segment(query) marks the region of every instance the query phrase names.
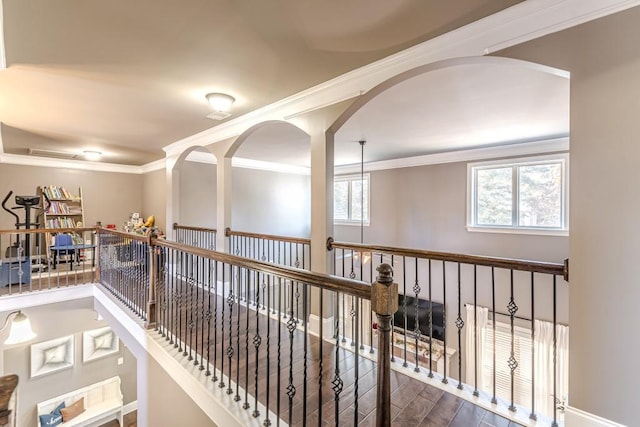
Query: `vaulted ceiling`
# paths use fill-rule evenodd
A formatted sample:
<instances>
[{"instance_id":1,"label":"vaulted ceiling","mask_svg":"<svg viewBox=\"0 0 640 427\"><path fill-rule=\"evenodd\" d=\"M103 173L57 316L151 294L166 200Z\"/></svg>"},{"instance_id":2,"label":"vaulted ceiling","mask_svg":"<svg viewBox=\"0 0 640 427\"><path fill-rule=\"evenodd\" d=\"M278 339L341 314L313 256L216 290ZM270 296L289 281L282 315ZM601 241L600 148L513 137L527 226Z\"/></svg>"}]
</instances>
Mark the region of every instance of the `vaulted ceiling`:
<instances>
[{"instance_id":1,"label":"vaulted ceiling","mask_svg":"<svg viewBox=\"0 0 640 427\"><path fill-rule=\"evenodd\" d=\"M45 149L74 155L88 149L101 150L104 162L139 165L164 157L161 147L222 123L205 118L209 111L204 94L215 91L229 93L236 98L232 119L349 71L514 5L522 0L459 0L447 2L432 0L401 0L390 2L374 2L366 0L303 2L296 0L255 1L249 0L183 0L179 2L143 0L80 1L64 0L5 0L3 5L6 69L0 72L0 115L4 153L28 154L29 149Z\"/></svg>"}]
</instances>

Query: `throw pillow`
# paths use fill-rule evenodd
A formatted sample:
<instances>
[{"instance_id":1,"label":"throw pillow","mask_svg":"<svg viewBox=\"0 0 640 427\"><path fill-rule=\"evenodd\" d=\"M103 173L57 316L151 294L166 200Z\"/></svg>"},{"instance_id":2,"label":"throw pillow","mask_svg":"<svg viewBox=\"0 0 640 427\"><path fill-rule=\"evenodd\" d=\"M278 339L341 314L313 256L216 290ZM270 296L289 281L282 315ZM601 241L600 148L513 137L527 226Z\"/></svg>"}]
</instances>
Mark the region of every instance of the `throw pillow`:
<instances>
[{"instance_id":1,"label":"throw pillow","mask_svg":"<svg viewBox=\"0 0 640 427\"><path fill-rule=\"evenodd\" d=\"M62 417L63 421L66 422L74 418L80 414L85 411L84 404L84 396L81 399L72 404L65 408L61 409Z\"/></svg>"},{"instance_id":2,"label":"throw pillow","mask_svg":"<svg viewBox=\"0 0 640 427\"><path fill-rule=\"evenodd\" d=\"M63 402L59 405L49 414L40 415L39 418L41 427L46 427L55 426L61 424L63 420L62 419L61 409L65 408L65 403Z\"/></svg>"}]
</instances>

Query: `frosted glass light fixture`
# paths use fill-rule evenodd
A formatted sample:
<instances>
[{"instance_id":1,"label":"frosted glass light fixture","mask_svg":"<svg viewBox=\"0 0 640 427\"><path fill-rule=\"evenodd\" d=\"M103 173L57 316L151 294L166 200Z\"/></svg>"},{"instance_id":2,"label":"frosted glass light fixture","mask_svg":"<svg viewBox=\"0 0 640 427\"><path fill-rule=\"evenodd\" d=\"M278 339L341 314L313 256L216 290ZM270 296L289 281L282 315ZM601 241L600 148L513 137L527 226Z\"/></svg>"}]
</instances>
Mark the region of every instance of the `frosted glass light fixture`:
<instances>
[{"instance_id":1,"label":"frosted glass light fixture","mask_svg":"<svg viewBox=\"0 0 640 427\"><path fill-rule=\"evenodd\" d=\"M19 310L10 313L7 317L4 324L0 330L0 332L6 329L9 324L11 316L15 315L12 322L9 336L5 343L6 345L23 343L32 339L37 336L33 331L31 327L30 322L27 316Z\"/></svg>"},{"instance_id":2,"label":"frosted glass light fixture","mask_svg":"<svg viewBox=\"0 0 640 427\"><path fill-rule=\"evenodd\" d=\"M92 161L96 161L99 160L102 154L101 152L93 150L84 150L83 154L86 160Z\"/></svg>"},{"instance_id":3,"label":"frosted glass light fixture","mask_svg":"<svg viewBox=\"0 0 640 427\"><path fill-rule=\"evenodd\" d=\"M235 98L227 94L221 93L208 93L206 97L213 111L211 114L207 115L207 117L216 120L221 120L230 116L231 107L235 101Z\"/></svg>"}]
</instances>

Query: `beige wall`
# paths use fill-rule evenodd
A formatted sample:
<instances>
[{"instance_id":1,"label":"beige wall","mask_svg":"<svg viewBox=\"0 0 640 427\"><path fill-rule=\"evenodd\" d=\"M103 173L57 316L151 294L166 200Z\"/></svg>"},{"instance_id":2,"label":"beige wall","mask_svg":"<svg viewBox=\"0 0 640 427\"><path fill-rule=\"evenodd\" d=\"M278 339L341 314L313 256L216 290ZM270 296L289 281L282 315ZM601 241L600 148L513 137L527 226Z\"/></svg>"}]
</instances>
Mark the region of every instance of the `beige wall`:
<instances>
[{"instance_id":1,"label":"beige wall","mask_svg":"<svg viewBox=\"0 0 640 427\"><path fill-rule=\"evenodd\" d=\"M637 230L640 207L639 127L640 97L640 51L637 44L640 39L640 6L629 10L513 48L500 54L563 68L571 72L571 157L570 318L570 405L625 425L638 425L637 390L640 379L640 372L637 368L640 351L637 328L640 323L640 311L636 308L640 297L637 266L640 247L640 235Z\"/></svg>"},{"instance_id":2,"label":"beige wall","mask_svg":"<svg viewBox=\"0 0 640 427\"><path fill-rule=\"evenodd\" d=\"M310 177L306 175L290 174L241 168L233 168L232 183L232 230L281 235L297 237L309 237L310 229Z\"/></svg>"},{"instance_id":3,"label":"beige wall","mask_svg":"<svg viewBox=\"0 0 640 427\"><path fill-rule=\"evenodd\" d=\"M425 249L432 250L562 263L568 255L568 237L472 232L466 230L467 162L454 163L387 170L371 172L371 211L370 226L365 226L364 243ZM337 226L335 228L335 240L356 242L360 241L360 226Z\"/></svg>"},{"instance_id":4,"label":"beige wall","mask_svg":"<svg viewBox=\"0 0 640 427\"><path fill-rule=\"evenodd\" d=\"M216 210L217 184L216 168L216 164L184 161L180 167L179 178L179 216L181 224L195 226L211 228L216 228L217 213Z\"/></svg>"},{"instance_id":5,"label":"beige wall","mask_svg":"<svg viewBox=\"0 0 640 427\"><path fill-rule=\"evenodd\" d=\"M120 227L128 219L130 212L139 212L142 207L140 196L142 189L142 179L140 175L134 174L116 173L42 167L0 164L0 195L2 199L12 189L14 194L25 195L36 195L38 186L45 185L57 185L64 186L74 194L78 194L78 188L82 187L84 212L86 225L92 225L99 221L103 224L113 223ZM5 212L0 211L0 229L13 229L15 220ZM12 202L7 206L15 206Z\"/></svg>"},{"instance_id":6,"label":"beige wall","mask_svg":"<svg viewBox=\"0 0 640 427\"><path fill-rule=\"evenodd\" d=\"M82 359L82 332L106 326L106 321L95 321L96 313L93 309L93 298L33 307L25 310L35 331L38 335L34 341L4 349L4 374L18 374L19 378L18 394L19 402L18 426L37 426L36 407L37 403L71 391L117 375L121 377L122 383L121 387L125 404L136 401L136 359L121 342L119 352L100 359L84 363ZM73 334L75 346L75 363L73 367L30 379L30 345ZM125 362L121 365L117 364L118 357L123 357ZM0 318L4 319L8 313L1 313Z\"/></svg>"},{"instance_id":7,"label":"beige wall","mask_svg":"<svg viewBox=\"0 0 640 427\"><path fill-rule=\"evenodd\" d=\"M147 173L142 175L141 198L141 213L144 218L154 214L156 220L156 224L163 232L167 233L166 220L166 194L165 190L166 186L165 168L159 170Z\"/></svg>"},{"instance_id":8,"label":"beige wall","mask_svg":"<svg viewBox=\"0 0 640 427\"><path fill-rule=\"evenodd\" d=\"M196 427L215 427L215 424L193 401L153 358L148 358L148 399L149 405L148 412L148 426L159 427L191 426Z\"/></svg>"}]
</instances>

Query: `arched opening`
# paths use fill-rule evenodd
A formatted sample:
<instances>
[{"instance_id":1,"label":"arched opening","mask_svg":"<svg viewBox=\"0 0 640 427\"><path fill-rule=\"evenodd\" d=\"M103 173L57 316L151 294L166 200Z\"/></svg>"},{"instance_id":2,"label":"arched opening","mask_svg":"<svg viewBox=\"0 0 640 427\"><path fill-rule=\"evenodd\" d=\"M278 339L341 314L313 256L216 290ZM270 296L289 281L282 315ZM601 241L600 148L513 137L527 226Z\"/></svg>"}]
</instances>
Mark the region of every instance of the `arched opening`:
<instances>
[{"instance_id":1,"label":"arched opening","mask_svg":"<svg viewBox=\"0 0 640 427\"><path fill-rule=\"evenodd\" d=\"M216 174L216 157L204 147L199 146L188 149L180 156L173 169L173 195L178 199L173 201L176 208L174 215L174 221L182 225L210 228L216 228L217 215L216 210L217 179Z\"/></svg>"},{"instance_id":2,"label":"arched opening","mask_svg":"<svg viewBox=\"0 0 640 427\"><path fill-rule=\"evenodd\" d=\"M232 189L232 230L241 231L297 237L308 237L310 232L310 136L289 122L270 121L255 126L243 133L234 143L227 155L233 157Z\"/></svg>"}]
</instances>

